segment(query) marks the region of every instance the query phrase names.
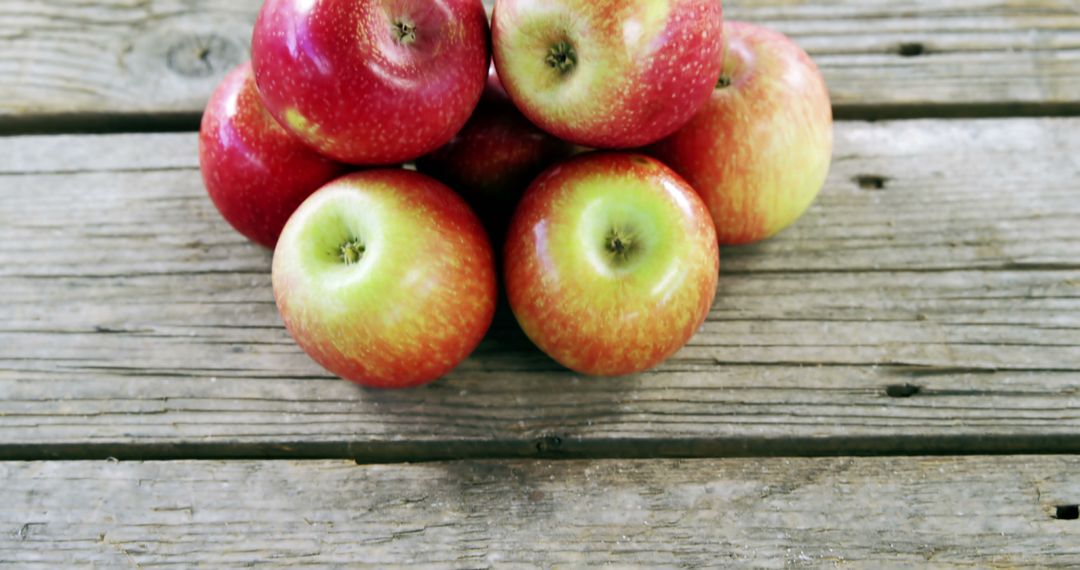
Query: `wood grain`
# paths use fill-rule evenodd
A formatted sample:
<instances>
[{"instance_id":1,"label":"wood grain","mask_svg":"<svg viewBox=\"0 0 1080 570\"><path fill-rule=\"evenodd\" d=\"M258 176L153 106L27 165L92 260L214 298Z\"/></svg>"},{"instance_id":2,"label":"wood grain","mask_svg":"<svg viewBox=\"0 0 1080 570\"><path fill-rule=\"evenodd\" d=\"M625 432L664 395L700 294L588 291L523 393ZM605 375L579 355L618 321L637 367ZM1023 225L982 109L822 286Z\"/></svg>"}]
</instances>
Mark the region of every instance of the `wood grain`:
<instances>
[{"instance_id":1,"label":"wood grain","mask_svg":"<svg viewBox=\"0 0 1080 570\"><path fill-rule=\"evenodd\" d=\"M585 379L564 371L530 346L504 311L482 348L448 378L424 389L401 392L364 391L328 376L300 352L280 325L269 286L269 253L244 242L221 221L201 188L192 134L0 138L0 456L7 457L360 457L368 460L555 454L608 456L1080 451L1080 123L1076 119L839 123L835 164L824 194L802 222L767 244L723 251L719 294L707 323L686 349L654 372L617 380Z\"/></svg>"},{"instance_id":2,"label":"wood grain","mask_svg":"<svg viewBox=\"0 0 1080 570\"><path fill-rule=\"evenodd\" d=\"M45 462L0 463L0 565L24 568L88 567L147 568L335 567L548 568L599 566L666 568L730 566L764 568L799 567L1075 567L1080 564L1080 521L1064 518L1080 498L1077 457L1016 457L634 461L496 461L357 466L351 462L164 462L130 463Z\"/></svg>"},{"instance_id":3,"label":"wood grain","mask_svg":"<svg viewBox=\"0 0 1080 570\"><path fill-rule=\"evenodd\" d=\"M814 56L825 74L840 116L862 117L1079 113L1080 109L1080 7L1075 0L971 0L882 2L878 0L729 0L725 2L727 17L766 24L792 36ZM0 129L8 132L119 129L196 128L198 116L214 86L229 68L249 57L250 35L261 0L5 0L0 6L0 116Z\"/></svg>"}]
</instances>

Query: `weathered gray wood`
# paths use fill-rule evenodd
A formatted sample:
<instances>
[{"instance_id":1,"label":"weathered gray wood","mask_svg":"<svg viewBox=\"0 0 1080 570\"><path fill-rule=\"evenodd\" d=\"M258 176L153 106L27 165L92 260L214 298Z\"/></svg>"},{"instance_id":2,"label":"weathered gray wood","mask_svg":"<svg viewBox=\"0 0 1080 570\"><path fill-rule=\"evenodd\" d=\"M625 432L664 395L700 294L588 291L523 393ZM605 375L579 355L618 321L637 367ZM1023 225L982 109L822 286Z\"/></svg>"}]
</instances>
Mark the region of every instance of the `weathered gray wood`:
<instances>
[{"instance_id":1,"label":"weathered gray wood","mask_svg":"<svg viewBox=\"0 0 1080 570\"><path fill-rule=\"evenodd\" d=\"M254 456L273 452L310 457L404 458L534 454L681 455L1080 449L1080 119L839 123L835 165L823 196L804 220L775 240L753 247L724 250L718 299L707 323L687 348L655 372L618 380L584 379L563 371L530 346L505 315L479 351L449 378L424 389L402 392L368 392L327 376L297 349L279 323L269 285L269 253L244 242L221 221L201 188L193 134L0 138L0 456Z\"/></svg>"},{"instance_id":2,"label":"weathered gray wood","mask_svg":"<svg viewBox=\"0 0 1080 570\"><path fill-rule=\"evenodd\" d=\"M1075 0L971 0L884 2L877 0L726 0L727 17L765 23L791 35L813 54L825 73L840 114L850 116L970 114L1023 112L1080 112L1080 11ZM144 128L166 125L191 127L217 81L232 66L248 57L251 31L261 0L96 0L89 2L74 0L6 0L0 4L0 118L0 129Z\"/></svg>"},{"instance_id":3,"label":"weathered gray wood","mask_svg":"<svg viewBox=\"0 0 1080 570\"><path fill-rule=\"evenodd\" d=\"M344 461L310 462L0 463L0 565L22 568L97 567L121 568L194 567L218 568L319 566L387 568L420 565L451 568L561 568L608 565L657 568L714 567L1075 567L1080 564L1080 521L1057 519L1058 507L1080 502L1080 461L1074 456L1013 457L636 461L466 462L360 466Z\"/></svg>"}]
</instances>

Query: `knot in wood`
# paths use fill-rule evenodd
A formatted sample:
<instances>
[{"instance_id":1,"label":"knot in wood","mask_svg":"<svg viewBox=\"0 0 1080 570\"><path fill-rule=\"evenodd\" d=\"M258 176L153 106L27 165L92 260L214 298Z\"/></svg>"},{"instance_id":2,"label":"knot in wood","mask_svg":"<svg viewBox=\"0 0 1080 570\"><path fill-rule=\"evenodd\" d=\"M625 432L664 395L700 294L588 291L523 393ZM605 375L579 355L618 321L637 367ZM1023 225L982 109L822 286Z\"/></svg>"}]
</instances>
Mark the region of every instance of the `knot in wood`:
<instances>
[{"instance_id":1,"label":"knot in wood","mask_svg":"<svg viewBox=\"0 0 1080 570\"><path fill-rule=\"evenodd\" d=\"M170 46L166 54L167 67L172 71L184 77L197 78L207 77L230 69L240 63L244 56L243 50L232 40L216 34L198 34L184 36Z\"/></svg>"}]
</instances>

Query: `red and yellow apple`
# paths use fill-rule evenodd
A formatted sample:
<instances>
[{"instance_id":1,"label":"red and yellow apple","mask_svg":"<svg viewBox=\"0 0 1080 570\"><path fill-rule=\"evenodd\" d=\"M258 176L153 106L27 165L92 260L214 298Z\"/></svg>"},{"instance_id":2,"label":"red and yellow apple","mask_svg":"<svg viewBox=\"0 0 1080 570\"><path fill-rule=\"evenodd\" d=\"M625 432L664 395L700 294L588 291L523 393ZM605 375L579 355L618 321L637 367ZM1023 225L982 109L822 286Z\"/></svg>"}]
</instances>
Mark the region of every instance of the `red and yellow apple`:
<instances>
[{"instance_id":1,"label":"red and yellow apple","mask_svg":"<svg viewBox=\"0 0 1080 570\"><path fill-rule=\"evenodd\" d=\"M521 115L506 94L492 66L484 93L475 112L463 129L446 145L436 151L417 160L416 169L445 183L464 197L488 228L494 240L501 240L519 199L533 179L548 166L570 155L574 149L572 145L546 134Z\"/></svg>"},{"instance_id":2,"label":"red and yellow apple","mask_svg":"<svg viewBox=\"0 0 1080 570\"><path fill-rule=\"evenodd\" d=\"M653 368L685 345L703 322L714 299L718 276L719 254L714 227L704 204L687 183L660 162L641 155L621 153L586 154L545 171L528 189L513 218L504 249L505 279L510 306L523 330L538 347L562 365L584 374L607 376L630 374Z\"/></svg>"},{"instance_id":3,"label":"red and yellow apple","mask_svg":"<svg viewBox=\"0 0 1080 570\"><path fill-rule=\"evenodd\" d=\"M286 128L323 154L343 162L368 165L384 165L410 161L445 144L462 127L474 109L483 90L489 62L488 22L481 0L266 0L257 20L252 43L253 64L259 88L270 111Z\"/></svg>"},{"instance_id":4,"label":"red and yellow apple","mask_svg":"<svg viewBox=\"0 0 1080 570\"><path fill-rule=\"evenodd\" d=\"M553 135L578 144L598 148L627 148L645 145L665 137L687 122L707 99L720 74L721 60L722 9L720 0L496 0L492 23L494 59L501 79L513 101L532 122Z\"/></svg>"},{"instance_id":5,"label":"red and yellow apple","mask_svg":"<svg viewBox=\"0 0 1080 570\"><path fill-rule=\"evenodd\" d=\"M443 184L421 174L404 170L373 170L338 179L313 194L289 220L275 250L272 273L275 298L286 327L305 352L332 373L367 387L404 388L434 381L454 368L476 348L490 325L496 305L496 279L493 252L481 224L463 200Z\"/></svg>"},{"instance_id":6,"label":"red and yellow apple","mask_svg":"<svg viewBox=\"0 0 1080 570\"><path fill-rule=\"evenodd\" d=\"M769 238L796 221L809 207L825 182L832 154L832 112L826 84L812 59L785 35L751 24L728 21L724 27L725 51L723 73L709 101L685 127L647 150L683 176L705 200L715 222L721 244L743 244Z\"/></svg>"},{"instance_id":7,"label":"red and yellow apple","mask_svg":"<svg viewBox=\"0 0 1080 570\"><path fill-rule=\"evenodd\" d=\"M212 95L202 119L199 141L199 158L204 183L211 199L225 220L247 238L268 248L273 248L283 227L292 213L306 198L320 187L345 172L345 166L322 157L293 137L266 111L259 97L250 64L245 63L230 72Z\"/></svg>"}]
</instances>

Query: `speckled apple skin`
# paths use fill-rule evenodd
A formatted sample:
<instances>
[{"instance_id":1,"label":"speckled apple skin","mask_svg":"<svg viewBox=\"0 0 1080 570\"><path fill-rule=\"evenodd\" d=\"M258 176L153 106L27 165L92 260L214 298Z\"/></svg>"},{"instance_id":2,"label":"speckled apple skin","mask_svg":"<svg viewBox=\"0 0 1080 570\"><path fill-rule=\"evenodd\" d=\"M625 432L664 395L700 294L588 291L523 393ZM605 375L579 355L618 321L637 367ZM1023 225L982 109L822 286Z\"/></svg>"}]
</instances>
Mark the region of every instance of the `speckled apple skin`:
<instances>
[{"instance_id":1,"label":"speckled apple skin","mask_svg":"<svg viewBox=\"0 0 1080 570\"><path fill-rule=\"evenodd\" d=\"M825 182L831 162L833 139L832 112L828 90L820 72L806 52L784 35L753 24L728 21L724 33L727 50L724 73L732 85L714 90L710 100L685 127L647 150L677 171L697 190L711 210L721 244L745 244L769 238L795 222L809 208Z\"/></svg>"},{"instance_id":2,"label":"speckled apple skin","mask_svg":"<svg viewBox=\"0 0 1080 570\"><path fill-rule=\"evenodd\" d=\"M410 161L443 145L463 126L479 100L486 78L489 59L488 23L481 0L266 0L256 23L252 44L253 64L259 88L271 113L292 132L325 155L351 164L384 165ZM408 44L397 41L393 24L404 20L415 27L415 40Z\"/></svg>"},{"instance_id":3,"label":"speckled apple skin","mask_svg":"<svg viewBox=\"0 0 1080 570\"><path fill-rule=\"evenodd\" d=\"M273 248L283 227L292 213L307 197L327 182L345 173L347 167L322 157L293 137L266 111L258 95L250 64L246 62L230 72L212 95L202 119L199 141L199 156L202 175L208 194L224 219L245 237L268 248Z\"/></svg>"},{"instance_id":4,"label":"speckled apple skin","mask_svg":"<svg viewBox=\"0 0 1080 570\"><path fill-rule=\"evenodd\" d=\"M432 382L449 372L475 349L492 322L497 296L494 256L482 226L465 202L446 186L422 174L403 170L374 170L340 178L312 195L289 220L275 252L272 272L275 300L287 328L306 353L332 373L364 386L378 388L404 388ZM360 262L346 266L336 255L339 243L362 238L367 248Z\"/></svg>"},{"instance_id":5,"label":"speckled apple skin","mask_svg":"<svg viewBox=\"0 0 1080 570\"><path fill-rule=\"evenodd\" d=\"M639 155L622 153L586 154L546 171L530 186L513 218L504 249L505 279L508 298L519 324L535 344L560 364L583 374L603 376L625 375L651 369L683 347L704 321L715 296L720 261L714 228L705 206L689 185L659 161ZM604 256L604 230L612 226L636 229L640 256L634 265L614 268Z\"/></svg>"},{"instance_id":6,"label":"speckled apple skin","mask_svg":"<svg viewBox=\"0 0 1080 570\"><path fill-rule=\"evenodd\" d=\"M493 16L493 52L498 71L511 98L529 119L554 136L582 145L597 148L627 148L645 145L669 135L688 121L707 99L719 76L721 64L722 9L720 0L497 0ZM545 62L550 47L563 40L570 42L578 53L578 66L563 76Z\"/></svg>"},{"instance_id":7,"label":"speckled apple skin","mask_svg":"<svg viewBox=\"0 0 1080 570\"><path fill-rule=\"evenodd\" d=\"M446 145L416 161L417 170L432 176L448 185L466 199L488 229L493 240L501 241L517 203L530 183L547 167L571 155L575 149L573 145L550 136L528 121L515 107L503 88L493 66L489 73L488 83L477 109L461 131Z\"/></svg>"}]
</instances>

